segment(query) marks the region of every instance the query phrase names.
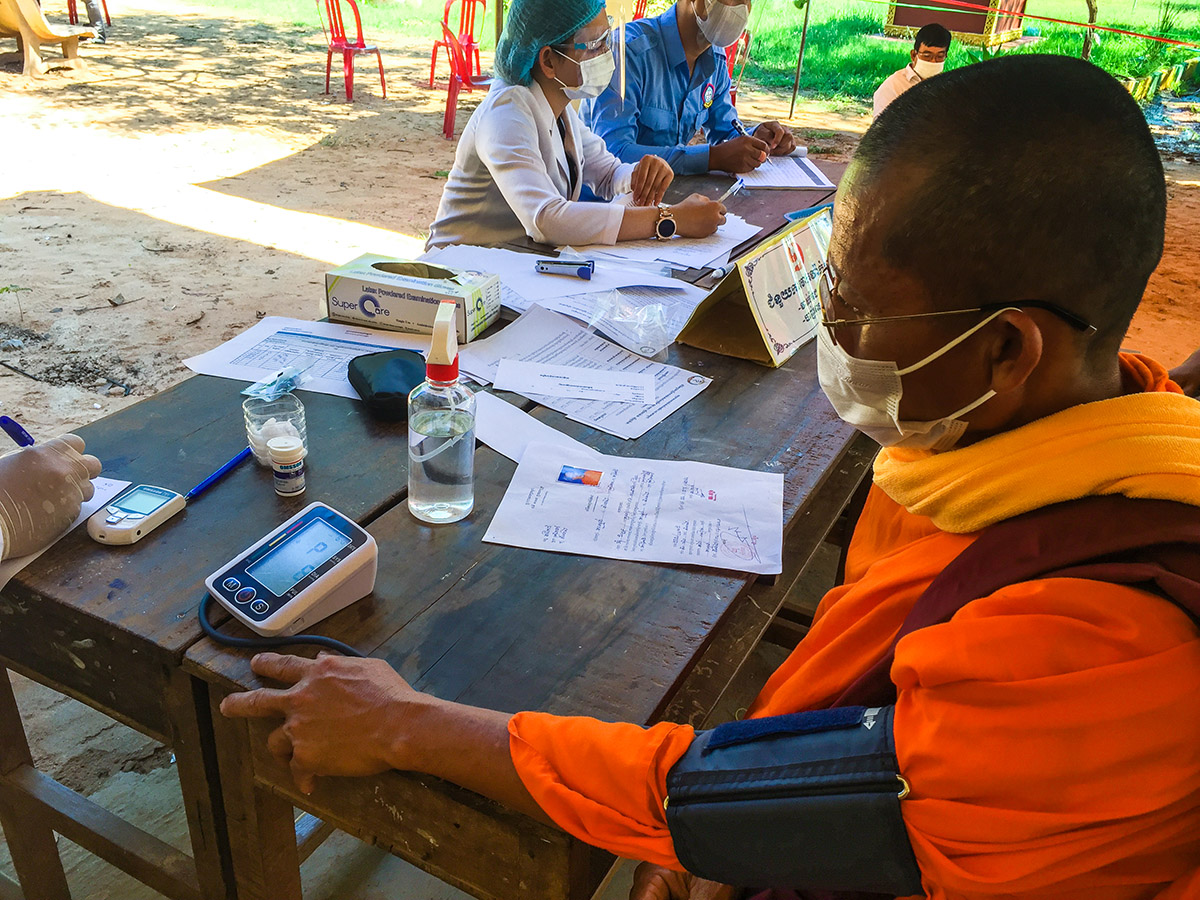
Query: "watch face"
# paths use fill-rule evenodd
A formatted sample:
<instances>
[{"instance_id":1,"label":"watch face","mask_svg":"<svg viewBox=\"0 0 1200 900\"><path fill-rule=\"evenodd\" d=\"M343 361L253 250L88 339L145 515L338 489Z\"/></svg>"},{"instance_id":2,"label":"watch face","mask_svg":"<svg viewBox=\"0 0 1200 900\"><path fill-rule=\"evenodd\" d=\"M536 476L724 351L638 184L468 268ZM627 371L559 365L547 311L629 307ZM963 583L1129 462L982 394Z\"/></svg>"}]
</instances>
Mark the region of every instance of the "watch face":
<instances>
[{"instance_id":1,"label":"watch face","mask_svg":"<svg viewBox=\"0 0 1200 900\"><path fill-rule=\"evenodd\" d=\"M670 238L674 236L677 229L676 222L670 218L663 218L658 221L656 228L658 237L664 239Z\"/></svg>"}]
</instances>

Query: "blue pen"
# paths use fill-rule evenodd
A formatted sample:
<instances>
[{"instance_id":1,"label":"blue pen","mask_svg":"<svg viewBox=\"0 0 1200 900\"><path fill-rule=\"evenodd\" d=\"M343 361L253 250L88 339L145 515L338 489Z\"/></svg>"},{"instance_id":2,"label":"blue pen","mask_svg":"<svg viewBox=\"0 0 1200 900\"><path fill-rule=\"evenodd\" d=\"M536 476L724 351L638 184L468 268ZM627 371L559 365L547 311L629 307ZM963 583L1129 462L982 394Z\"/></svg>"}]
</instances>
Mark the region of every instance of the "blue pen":
<instances>
[{"instance_id":1,"label":"blue pen","mask_svg":"<svg viewBox=\"0 0 1200 900\"><path fill-rule=\"evenodd\" d=\"M576 260L566 259L543 259L535 261L535 270L542 274L553 274L568 275L590 281L595 270L595 260L585 259Z\"/></svg>"},{"instance_id":2,"label":"blue pen","mask_svg":"<svg viewBox=\"0 0 1200 900\"><path fill-rule=\"evenodd\" d=\"M218 481L244 461L251 455L251 447L246 447L231 459L193 488L183 497L185 501L193 499L207 490Z\"/></svg>"},{"instance_id":3,"label":"blue pen","mask_svg":"<svg viewBox=\"0 0 1200 900\"><path fill-rule=\"evenodd\" d=\"M9 416L0 416L0 428L20 447L25 447L33 445L35 441L29 433L17 422Z\"/></svg>"}]
</instances>

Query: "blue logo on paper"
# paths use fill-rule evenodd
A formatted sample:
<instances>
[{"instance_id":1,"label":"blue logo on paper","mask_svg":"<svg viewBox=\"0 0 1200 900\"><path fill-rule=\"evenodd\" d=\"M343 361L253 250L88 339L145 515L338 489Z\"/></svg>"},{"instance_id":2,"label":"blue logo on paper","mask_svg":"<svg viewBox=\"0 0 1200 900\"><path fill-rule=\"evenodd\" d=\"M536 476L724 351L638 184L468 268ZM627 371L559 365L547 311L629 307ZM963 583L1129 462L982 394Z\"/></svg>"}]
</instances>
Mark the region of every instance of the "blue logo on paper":
<instances>
[{"instance_id":1,"label":"blue logo on paper","mask_svg":"<svg viewBox=\"0 0 1200 900\"><path fill-rule=\"evenodd\" d=\"M374 318L379 312L381 307L378 301L370 295L364 294L359 301L359 308L363 315L370 318ZM373 308L369 309L368 304Z\"/></svg>"}]
</instances>

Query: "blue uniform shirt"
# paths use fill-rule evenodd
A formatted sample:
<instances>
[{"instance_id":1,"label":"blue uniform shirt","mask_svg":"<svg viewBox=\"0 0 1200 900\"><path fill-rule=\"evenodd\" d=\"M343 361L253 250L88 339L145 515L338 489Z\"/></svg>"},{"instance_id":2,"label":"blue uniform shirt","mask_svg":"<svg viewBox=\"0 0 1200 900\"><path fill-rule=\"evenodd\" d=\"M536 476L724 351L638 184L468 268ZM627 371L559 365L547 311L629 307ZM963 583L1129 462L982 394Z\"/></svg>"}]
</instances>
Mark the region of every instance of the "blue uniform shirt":
<instances>
[{"instance_id":1,"label":"blue uniform shirt","mask_svg":"<svg viewBox=\"0 0 1200 900\"><path fill-rule=\"evenodd\" d=\"M606 142L610 151L624 162L636 162L649 153L663 157L677 174L698 174L709 170L709 145L738 136L732 122L738 117L729 97L731 84L724 50L711 47L700 55L690 75L677 24L675 5L658 17L636 20L626 25L626 94L623 104L618 92L618 75L597 99L585 101L580 111L585 123ZM689 146L689 141L702 128L709 143Z\"/></svg>"}]
</instances>

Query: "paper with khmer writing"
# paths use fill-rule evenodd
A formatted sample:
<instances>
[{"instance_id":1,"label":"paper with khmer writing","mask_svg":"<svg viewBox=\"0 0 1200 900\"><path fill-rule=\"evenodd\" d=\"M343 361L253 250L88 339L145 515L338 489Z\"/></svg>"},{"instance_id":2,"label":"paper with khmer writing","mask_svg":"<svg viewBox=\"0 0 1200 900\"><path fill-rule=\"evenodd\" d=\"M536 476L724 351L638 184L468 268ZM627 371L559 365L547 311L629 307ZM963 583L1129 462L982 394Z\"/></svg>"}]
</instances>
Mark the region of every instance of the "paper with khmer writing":
<instances>
[{"instance_id":1,"label":"paper with khmer writing","mask_svg":"<svg viewBox=\"0 0 1200 900\"><path fill-rule=\"evenodd\" d=\"M525 450L513 478L484 537L484 542L605 558L704 566L761 574L781 573L784 476L689 461L655 460L607 456L533 442Z\"/></svg>"}]
</instances>

